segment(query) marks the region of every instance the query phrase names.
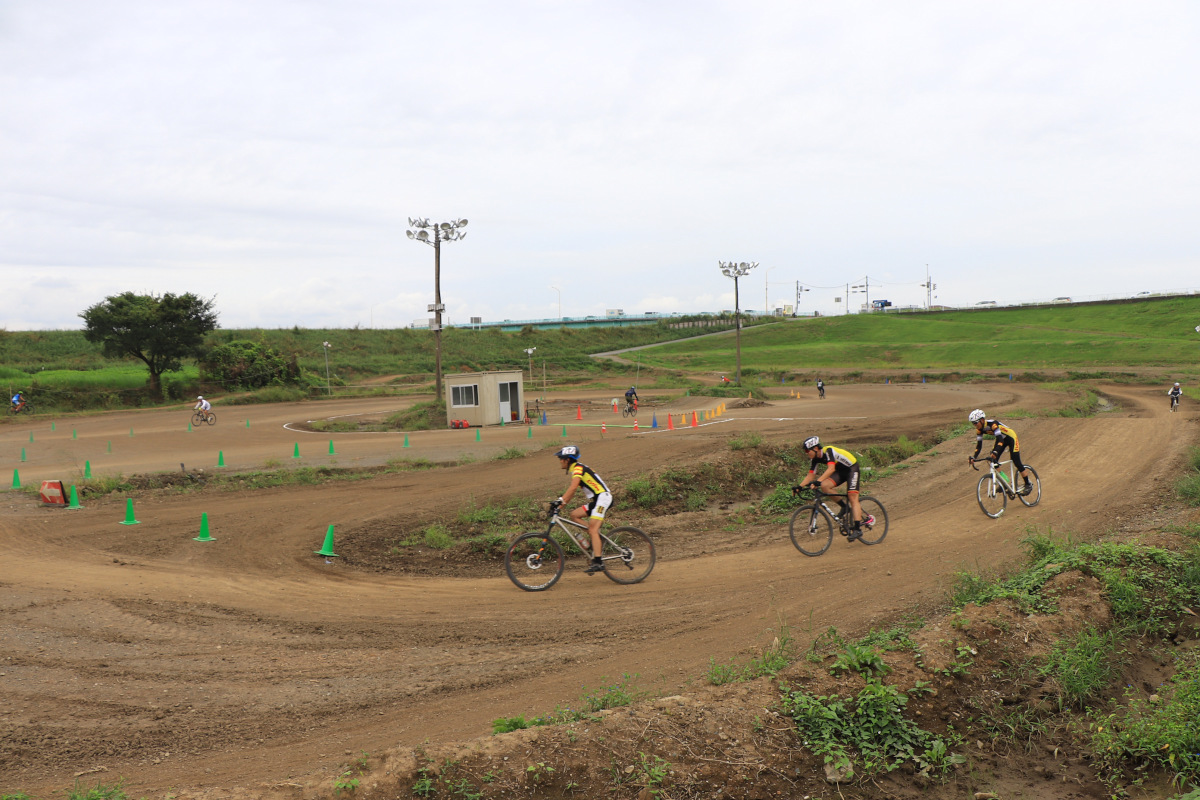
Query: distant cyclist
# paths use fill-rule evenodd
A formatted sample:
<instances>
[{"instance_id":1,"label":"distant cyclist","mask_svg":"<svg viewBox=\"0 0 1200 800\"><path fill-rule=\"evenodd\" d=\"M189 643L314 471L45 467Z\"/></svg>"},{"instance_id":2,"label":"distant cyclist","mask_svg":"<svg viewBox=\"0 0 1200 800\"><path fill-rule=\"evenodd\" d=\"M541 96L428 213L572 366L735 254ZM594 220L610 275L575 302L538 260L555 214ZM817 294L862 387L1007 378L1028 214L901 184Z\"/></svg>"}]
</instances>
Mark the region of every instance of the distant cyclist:
<instances>
[{"instance_id":1,"label":"distant cyclist","mask_svg":"<svg viewBox=\"0 0 1200 800\"><path fill-rule=\"evenodd\" d=\"M635 387L631 386L625 393L626 402L628 407L635 410L639 399Z\"/></svg>"},{"instance_id":2,"label":"distant cyclist","mask_svg":"<svg viewBox=\"0 0 1200 800\"><path fill-rule=\"evenodd\" d=\"M822 447L818 436L813 436L806 439L803 444L804 453L811 459L810 470L797 488L803 489L811 484L819 484L822 491L831 495L836 487L844 483L847 487L846 493L852 512L852 528L848 538L852 542L862 536L861 525L862 514L859 497L860 468L854 455L848 451L834 446ZM824 465L824 470L820 477L816 475L817 467Z\"/></svg>"},{"instance_id":3,"label":"distant cyclist","mask_svg":"<svg viewBox=\"0 0 1200 800\"><path fill-rule=\"evenodd\" d=\"M1168 392L1170 399L1170 407L1173 411L1177 405L1182 395L1182 391L1180 383L1176 382L1172 388Z\"/></svg>"},{"instance_id":4,"label":"distant cyclist","mask_svg":"<svg viewBox=\"0 0 1200 800\"><path fill-rule=\"evenodd\" d=\"M818 377L816 384L819 394L820 399L825 399L825 385L822 379Z\"/></svg>"},{"instance_id":5,"label":"distant cyclist","mask_svg":"<svg viewBox=\"0 0 1200 800\"><path fill-rule=\"evenodd\" d=\"M193 410L199 411L207 415L211 408L211 404L202 396L197 396L197 403Z\"/></svg>"},{"instance_id":6,"label":"distant cyclist","mask_svg":"<svg viewBox=\"0 0 1200 800\"><path fill-rule=\"evenodd\" d=\"M997 463L1007 447L1010 451L1012 460L1024 481L1023 487L1017 491L1023 495L1029 494L1033 489L1030 479L1030 474L1021 459L1019 442L1016 431L994 419L987 419L985 414L980 408L969 413L969 422L973 424L977 433L977 442L974 454L967 459L973 465L981 452L984 435L994 436L995 443L991 453L985 459Z\"/></svg>"},{"instance_id":7,"label":"distant cyclist","mask_svg":"<svg viewBox=\"0 0 1200 800\"><path fill-rule=\"evenodd\" d=\"M13 413L18 413L25 407L26 401L22 391L18 391L11 399L11 409Z\"/></svg>"},{"instance_id":8,"label":"distant cyclist","mask_svg":"<svg viewBox=\"0 0 1200 800\"><path fill-rule=\"evenodd\" d=\"M556 508L569 503L577 489L581 489L589 501L570 512L570 518L580 523L587 516L587 525L591 539L591 550L593 557L585 572L590 575L603 570L603 562L599 555L602 549L600 530L605 514L612 502L612 495L606 484L594 470L579 462L580 451L577 446L567 445L554 453L560 461L561 468L567 472L570 480L568 487L555 502Z\"/></svg>"}]
</instances>

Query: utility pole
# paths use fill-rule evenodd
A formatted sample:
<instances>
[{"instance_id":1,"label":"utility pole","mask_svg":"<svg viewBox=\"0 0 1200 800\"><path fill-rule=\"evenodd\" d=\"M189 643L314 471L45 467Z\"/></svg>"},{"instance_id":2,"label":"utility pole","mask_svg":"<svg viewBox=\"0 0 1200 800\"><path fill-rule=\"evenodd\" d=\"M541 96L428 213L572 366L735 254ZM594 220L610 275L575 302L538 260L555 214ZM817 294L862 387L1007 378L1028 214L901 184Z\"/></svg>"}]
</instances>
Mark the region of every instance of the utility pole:
<instances>
[{"instance_id":1,"label":"utility pole","mask_svg":"<svg viewBox=\"0 0 1200 800\"><path fill-rule=\"evenodd\" d=\"M408 238L425 243L433 247L435 252L435 303L428 306L428 311L435 313L433 328L435 332L435 376L436 398L440 403L444 398L442 377L441 352L442 315L445 309L441 299L440 286L440 245L442 241L457 241L465 238L466 233L460 230L468 224L467 219L462 219L438 223L430 223L428 219L419 219L409 218L410 229L406 232ZM429 233L430 230L434 231L431 238Z\"/></svg>"},{"instance_id":2,"label":"utility pole","mask_svg":"<svg viewBox=\"0 0 1200 800\"><path fill-rule=\"evenodd\" d=\"M740 386L740 331L741 327L740 316L740 307L738 289L738 279L747 274L752 269L758 266L758 262L731 262L719 262L719 266L723 274L734 279L735 285L735 320L736 360L735 383Z\"/></svg>"}]
</instances>

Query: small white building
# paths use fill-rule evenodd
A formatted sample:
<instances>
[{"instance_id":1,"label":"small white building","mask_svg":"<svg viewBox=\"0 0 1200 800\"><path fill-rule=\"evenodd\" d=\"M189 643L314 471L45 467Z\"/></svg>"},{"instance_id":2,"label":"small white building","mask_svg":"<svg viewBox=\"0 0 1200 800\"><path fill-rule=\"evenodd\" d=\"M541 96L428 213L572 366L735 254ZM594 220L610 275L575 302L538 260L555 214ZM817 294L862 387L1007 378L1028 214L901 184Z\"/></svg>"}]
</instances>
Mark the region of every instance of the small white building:
<instances>
[{"instance_id":1,"label":"small white building","mask_svg":"<svg viewBox=\"0 0 1200 800\"><path fill-rule=\"evenodd\" d=\"M471 427L523 421L524 413L523 372L519 370L452 374L445 376L447 415L447 425L452 420L466 420Z\"/></svg>"}]
</instances>

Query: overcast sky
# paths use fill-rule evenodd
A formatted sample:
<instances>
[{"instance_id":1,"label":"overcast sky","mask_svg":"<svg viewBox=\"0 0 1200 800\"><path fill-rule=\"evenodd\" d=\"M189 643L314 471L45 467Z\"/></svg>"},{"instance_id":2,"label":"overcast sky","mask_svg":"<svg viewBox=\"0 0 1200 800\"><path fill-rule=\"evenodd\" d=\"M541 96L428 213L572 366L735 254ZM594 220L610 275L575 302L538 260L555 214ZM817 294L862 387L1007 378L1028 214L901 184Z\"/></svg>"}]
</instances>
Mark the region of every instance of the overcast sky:
<instances>
[{"instance_id":1,"label":"overcast sky","mask_svg":"<svg viewBox=\"0 0 1200 800\"><path fill-rule=\"evenodd\" d=\"M0 328L79 328L81 310L120 291L214 295L222 327L398 327L427 317L434 290L433 249L405 237L409 216L469 220L466 239L442 247L442 292L451 322L556 317L626 313L732 309L734 283L719 272L718 260L760 262L738 285L744 310L795 302L796 282L807 288L799 309L839 313L846 284L870 283L870 298L923 306L926 265L937 286L935 302L959 305L1200 288L1200 4L1193 2L731 2L579 1L437 2L269 0L0 0Z\"/></svg>"}]
</instances>

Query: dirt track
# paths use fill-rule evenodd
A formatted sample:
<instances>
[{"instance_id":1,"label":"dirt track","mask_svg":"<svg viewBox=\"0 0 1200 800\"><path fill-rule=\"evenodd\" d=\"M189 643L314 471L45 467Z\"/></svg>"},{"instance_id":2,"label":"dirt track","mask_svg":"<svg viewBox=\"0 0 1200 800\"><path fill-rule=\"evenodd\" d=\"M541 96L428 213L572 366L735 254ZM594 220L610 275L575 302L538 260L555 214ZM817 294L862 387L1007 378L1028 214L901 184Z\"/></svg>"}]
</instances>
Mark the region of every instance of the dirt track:
<instances>
[{"instance_id":1,"label":"dirt track","mask_svg":"<svg viewBox=\"0 0 1200 800\"><path fill-rule=\"evenodd\" d=\"M715 510L654 520L621 509L613 519L640 525L656 537L661 562L645 584L625 588L571 567L554 590L536 595L518 591L502 572L480 579L379 575L313 554L331 523L341 544L360 532L514 495L550 497L561 490L562 476L549 456L500 461L486 460L507 447L538 449L567 441L583 443L586 461L615 482L670 465L720 458L734 436L754 430L771 442L818 432L827 442L882 440L932 431L961 420L969 408L1038 410L1062 400L1035 387L1007 382L993 385L833 386L828 400L782 398L763 408L734 409L691 429L690 413L715 408L714 398L681 399L652 409L658 430L618 428L602 393L572 399L542 426L499 429L414 433L406 450L397 434L310 434L283 425L350 413L382 413L396 402L379 400L218 409L218 426L187 432L185 411L134 412L29 423L0 427L3 476L18 468L26 486L47 478L77 479L86 460L96 475L213 466L220 451L228 471L329 463L375 465L394 458L481 459L465 466L379 477L368 481L237 493L147 494L136 500L137 525L124 526L125 498L116 496L73 511L39 509L25 494L0 497L0 634L0 791L58 792L82 772L89 780L127 778L130 793L155 797L182 786L212 789L330 774L347 754L480 736L498 716L545 713L624 673L637 673L644 687L673 692L706 671L711 656L721 661L755 648L783 615L800 638L834 625L848 632L940 597L941 586L959 569L995 566L1016 556L1020 538L1031 525L1090 534L1142 513L1177 455L1196 437L1193 410L1169 415L1159 393L1128 387L1103 387L1122 410L1093 419L1016 419L1027 459L1042 474L1046 499L1034 510L1017 505L995 522L981 515L973 497L977 474L964 464L974 440L951 441L869 489L887 503L892 525L887 541L872 549L839 541L818 560L795 552L782 528L727 528L728 515ZM1121 484L1141 473L1148 497L1132 496ZM201 513L207 513L214 542L196 543ZM689 427L667 432L666 414L688 414ZM584 407L584 426L575 427L575 401Z\"/></svg>"}]
</instances>

